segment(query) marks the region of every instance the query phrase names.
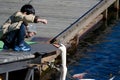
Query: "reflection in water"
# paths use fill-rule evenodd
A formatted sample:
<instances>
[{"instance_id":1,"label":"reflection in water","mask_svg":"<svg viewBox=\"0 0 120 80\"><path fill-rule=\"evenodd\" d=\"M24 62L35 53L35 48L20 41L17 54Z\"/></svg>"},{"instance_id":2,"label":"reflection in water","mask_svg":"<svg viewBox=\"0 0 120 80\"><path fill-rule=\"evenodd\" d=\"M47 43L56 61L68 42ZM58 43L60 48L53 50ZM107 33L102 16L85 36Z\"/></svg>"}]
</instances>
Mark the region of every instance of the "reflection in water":
<instances>
[{"instance_id":1,"label":"reflection in water","mask_svg":"<svg viewBox=\"0 0 120 80\"><path fill-rule=\"evenodd\" d=\"M115 76L115 79L113 80L120 80L120 20L116 25L110 28L109 27L109 32L106 33L104 30L102 33L101 32L102 36L98 39L91 42L93 43L87 42L83 45L86 45L87 49L83 50L85 51L81 53L81 43L80 46L79 45L78 50L76 54L76 55L79 54L85 55L78 59L79 58L76 58L80 56L74 56L74 57L71 64L68 67L69 71L68 74L69 72L72 76L74 74L86 72L87 74L83 77L86 78L91 78L97 80L109 80L110 78ZM68 80L70 80L69 78Z\"/></svg>"}]
</instances>

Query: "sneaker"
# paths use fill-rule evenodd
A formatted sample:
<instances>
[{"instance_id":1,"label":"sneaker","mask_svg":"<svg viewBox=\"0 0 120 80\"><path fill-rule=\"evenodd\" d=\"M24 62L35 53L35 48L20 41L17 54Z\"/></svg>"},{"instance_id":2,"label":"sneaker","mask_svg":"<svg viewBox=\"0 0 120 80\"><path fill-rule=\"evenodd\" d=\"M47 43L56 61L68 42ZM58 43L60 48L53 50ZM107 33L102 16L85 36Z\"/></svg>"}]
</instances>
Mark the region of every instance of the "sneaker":
<instances>
[{"instance_id":1,"label":"sneaker","mask_svg":"<svg viewBox=\"0 0 120 80\"><path fill-rule=\"evenodd\" d=\"M20 51L20 47L19 46L15 46L14 49L14 51Z\"/></svg>"},{"instance_id":2,"label":"sneaker","mask_svg":"<svg viewBox=\"0 0 120 80\"><path fill-rule=\"evenodd\" d=\"M31 47L28 45L26 44L22 44L18 46L16 46L14 47L14 51L26 51L24 52L29 51L31 50Z\"/></svg>"}]
</instances>

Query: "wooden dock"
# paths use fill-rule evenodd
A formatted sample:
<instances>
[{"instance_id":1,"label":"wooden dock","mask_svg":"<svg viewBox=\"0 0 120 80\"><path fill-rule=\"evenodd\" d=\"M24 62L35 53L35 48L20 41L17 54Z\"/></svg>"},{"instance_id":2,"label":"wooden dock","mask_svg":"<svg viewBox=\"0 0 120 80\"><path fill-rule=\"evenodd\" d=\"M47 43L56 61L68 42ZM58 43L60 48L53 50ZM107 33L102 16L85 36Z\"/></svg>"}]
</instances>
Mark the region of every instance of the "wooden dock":
<instances>
[{"instance_id":1,"label":"wooden dock","mask_svg":"<svg viewBox=\"0 0 120 80\"><path fill-rule=\"evenodd\" d=\"M41 37L51 39L58 35L60 33L72 24L80 17L84 14L95 5L101 1L99 0L72 0L74 1L70 0L58 0L60 1L56 0L32 0L31 4L35 7L36 11L36 15L38 15L42 18L44 18L48 20L48 24L47 25L39 24L35 24L33 25L37 27L37 32L38 32L36 36L39 37ZM22 6L30 1L28 0L0 0L0 12L1 10L0 15L1 13L0 19L3 19L1 20L0 20L0 24L4 24L2 23L12 14L16 11L18 11L21 7Z\"/></svg>"},{"instance_id":2,"label":"wooden dock","mask_svg":"<svg viewBox=\"0 0 120 80\"><path fill-rule=\"evenodd\" d=\"M31 24L36 27L37 33L37 35L30 40L40 43L35 46L31 45L34 47L32 51L26 53L29 53L29 55L22 53L20 55L14 52L16 54L12 54L12 52L4 52L0 52L0 64L2 64L8 62L20 61L25 60L32 59L36 56L33 55L36 51L41 53L42 55L42 52L47 53L49 53L56 50L51 44L47 44L49 43L47 42L52 43L56 42L65 44L66 46L69 45L71 40L76 36L79 38L80 37L84 34L84 33L89 32L90 29L101 20L104 18L107 18L108 10L109 7L114 4L115 6L115 8L119 8L119 0L4 0L0 0L0 24L2 25L8 18L11 15L15 12L20 10L21 7L25 4L29 3L29 1L31 1L30 3L33 5L36 11L36 15L40 16L40 18L44 18L48 20L48 24L45 25L40 23L38 24ZM54 56L55 59L58 56ZM3 71L1 68L0 70ZM7 55L8 57L5 56ZM12 60L11 58L12 55ZM49 59L48 60L49 62Z\"/></svg>"}]
</instances>

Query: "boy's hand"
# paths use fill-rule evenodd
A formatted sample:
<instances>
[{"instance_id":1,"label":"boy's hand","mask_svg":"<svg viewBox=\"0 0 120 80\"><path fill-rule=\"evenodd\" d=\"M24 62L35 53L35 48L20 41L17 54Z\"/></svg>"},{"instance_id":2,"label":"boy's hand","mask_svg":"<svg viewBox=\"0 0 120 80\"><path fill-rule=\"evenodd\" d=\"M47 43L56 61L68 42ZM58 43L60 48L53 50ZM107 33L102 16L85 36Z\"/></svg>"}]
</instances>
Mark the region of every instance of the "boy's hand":
<instances>
[{"instance_id":1,"label":"boy's hand","mask_svg":"<svg viewBox=\"0 0 120 80\"><path fill-rule=\"evenodd\" d=\"M37 34L34 32L28 32L26 35L26 37L31 37Z\"/></svg>"},{"instance_id":2,"label":"boy's hand","mask_svg":"<svg viewBox=\"0 0 120 80\"><path fill-rule=\"evenodd\" d=\"M45 19L39 19L36 21L43 23L43 24L47 24L47 20Z\"/></svg>"}]
</instances>

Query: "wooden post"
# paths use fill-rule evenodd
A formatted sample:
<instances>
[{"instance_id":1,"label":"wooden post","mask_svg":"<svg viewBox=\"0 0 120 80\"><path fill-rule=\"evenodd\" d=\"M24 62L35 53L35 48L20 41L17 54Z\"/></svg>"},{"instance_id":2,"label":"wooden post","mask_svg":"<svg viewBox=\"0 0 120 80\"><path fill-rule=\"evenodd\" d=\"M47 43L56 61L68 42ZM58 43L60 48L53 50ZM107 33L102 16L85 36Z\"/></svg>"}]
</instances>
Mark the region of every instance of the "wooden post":
<instances>
[{"instance_id":1,"label":"wooden post","mask_svg":"<svg viewBox=\"0 0 120 80\"><path fill-rule=\"evenodd\" d=\"M114 3L114 7L116 11L116 19L120 18L119 17L119 0L116 0L115 5Z\"/></svg>"},{"instance_id":2,"label":"wooden post","mask_svg":"<svg viewBox=\"0 0 120 80\"><path fill-rule=\"evenodd\" d=\"M106 21L108 17L108 9L106 9L103 13L103 17Z\"/></svg>"},{"instance_id":3,"label":"wooden post","mask_svg":"<svg viewBox=\"0 0 120 80\"><path fill-rule=\"evenodd\" d=\"M107 27L108 21L107 22L108 16L108 9L106 9L103 13L103 17L105 24L106 28Z\"/></svg>"},{"instance_id":4,"label":"wooden post","mask_svg":"<svg viewBox=\"0 0 120 80\"><path fill-rule=\"evenodd\" d=\"M115 5L114 3L114 7L118 10L119 10L119 0L116 0Z\"/></svg>"}]
</instances>

